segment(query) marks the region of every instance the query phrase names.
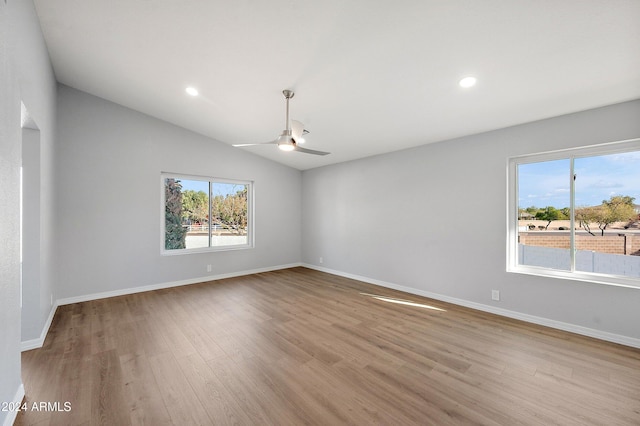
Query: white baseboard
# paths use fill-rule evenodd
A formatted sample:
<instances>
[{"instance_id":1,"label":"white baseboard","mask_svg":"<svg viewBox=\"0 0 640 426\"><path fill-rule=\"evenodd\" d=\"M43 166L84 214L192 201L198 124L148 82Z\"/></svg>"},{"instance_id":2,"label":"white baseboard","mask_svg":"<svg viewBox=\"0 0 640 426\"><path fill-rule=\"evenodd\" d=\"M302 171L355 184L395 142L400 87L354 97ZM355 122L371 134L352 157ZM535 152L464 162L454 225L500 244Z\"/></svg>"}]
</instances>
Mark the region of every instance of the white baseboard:
<instances>
[{"instance_id":1,"label":"white baseboard","mask_svg":"<svg viewBox=\"0 0 640 426\"><path fill-rule=\"evenodd\" d=\"M372 284L438 300L498 315L574 333L602 340L637 348L640 348L640 339L625 336L554 320L499 308L492 306L455 298L379 280L335 270L310 264L303 263L302 266L323 272Z\"/></svg>"},{"instance_id":2,"label":"white baseboard","mask_svg":"<svg viewBox=\"0 0 640 426\"><path fill-rule=\"evenodd\" d=\"M70 304L119 296L144 292L181 286L235 277L267 272L301 266L301 263L289 264L241 271L223 274L213 275L183 280L162 283L145 286L135 287L105 292L96 293L68 298L60 299L56 302L60 306Z\"/></svg>"},{"instance_id":3,"label":"white baseboard","mask_svg":"<svg viewBox=\"0 0 640 426\"><path fill-rule=\"evenodd\" d=\"M301 262L291 264L281 265L216 275L212 275L184 280L162 283L150 285L96 293L55 300L52 310L39 338L21 342L21 350L23 351L40 348L43 344L58 306L95 300L119 296L144 292L199 283L260 273L302 266Z\"/></svg>"},{"instance_id":4,"label":"white baseboard","mask_svg":"<svg viewBox=\"0 0 640 426\"><path fill-rule=\"evenodd\" d=\"M23 352L29 350L36 349L42 347L47 334L50 327L55 314L56 310L59 305L57 301L56 301L51 308L49 315L38 338L25 341L21 341L21 351Z\"/></svg>"},{"instance_id":5,"label":"white baseboard","mask_svg":"<svg viewBox=\"0 0 640 426\"><path fill-rule=\"evenodd\" d=\"M21 383L18 388L15 395L13 400L10 404L14 406L19 406L21 403L25 395L24 385ZM18 412L17 410L12 410L7 412L7 416L3 422L3 426L12 426L14 423L17 416Z\"/></svg>"}]
</instances>

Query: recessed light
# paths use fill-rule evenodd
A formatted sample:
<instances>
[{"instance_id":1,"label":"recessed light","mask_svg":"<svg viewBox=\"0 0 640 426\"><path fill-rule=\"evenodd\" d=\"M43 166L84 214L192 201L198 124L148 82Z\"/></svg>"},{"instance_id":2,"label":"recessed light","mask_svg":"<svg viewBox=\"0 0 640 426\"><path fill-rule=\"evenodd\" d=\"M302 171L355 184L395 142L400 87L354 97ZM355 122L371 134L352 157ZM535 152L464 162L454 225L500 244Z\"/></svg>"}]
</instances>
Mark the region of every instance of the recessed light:
<instances>
[{"instance_id":1,"label":"recessed light","mask_svg":"<svg viewBox=\"0 0 640 426\"><path fill-rule=\"evenodd\" d=\"M186 93L192 96L197 96L198 94L198 90L196 88L192 87L188 87L184 90L186 90Z\"/></svg>"},{"instance_id":2,"label":"recessed light","mask_svg":"<svg viewBox=\"0 0 640 426\"><path fill-rule=\"evenodd\" d=\"M477 81L478 80L474 77L465 77L459 81L459 85L464 88L469 88L475 85Z\"/></svg>"}]
</instances>

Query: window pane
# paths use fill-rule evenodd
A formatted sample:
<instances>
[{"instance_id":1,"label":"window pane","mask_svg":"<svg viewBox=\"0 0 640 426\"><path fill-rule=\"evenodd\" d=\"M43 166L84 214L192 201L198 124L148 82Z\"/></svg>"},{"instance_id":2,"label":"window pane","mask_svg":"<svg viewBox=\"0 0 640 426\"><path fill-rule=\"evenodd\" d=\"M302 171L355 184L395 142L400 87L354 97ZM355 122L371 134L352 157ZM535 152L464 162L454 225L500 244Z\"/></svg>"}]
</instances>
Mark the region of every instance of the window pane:
<instances>
[{"instance_id":1,"label":"window pane","mask_svg":"<svg viewBox=\"0 0 640 426\"><path fill-rule=\"evenodd\" d=\"M518 165L518 264L542 267L560 270L571 270L570 235L570 159L557 160Z\"/></svg>"},{"instance_id":2,"label":"window pane","mask_svg":"<svg viewBox=\"0 0 640 426\"><path fill-rule=\"evenodd\" d=\"M208 247L209 243L209 220L209 183L205 181L170 178L165 178L165 249L170 250Z\"/></svg>"},{"instance_id":3,"label":"window pane","mask_svg":"<svg viewBox=\"0 0 640 426\"><path fill-rule=\"evenodd\" d=\"M640 229L638 222L640 191L640 151L632 152L581 158L575 160L574 167L576 178L575 183L576 229L576 270L581 271L640 278Z\"/></svg>"},{"instance_id":4,"label":"window pane","mask_svg":"<svg viewBox=\"0 0 640 426\"><path fill-rule=\"evenodd\" d=\"M198 177L184 178L178 175L163 175L165 213L164 232L164 253L171 250L176 254L185 253L192 249L196 252L252 247L251 223L252 182L226 180L221 182L207 177Z\"/></svg>"},{"instance_id":5,"label":"window pane","mask_svg":"<svg viewBox=\"0 0 640 426\"><path fill-rule=\"evenodd\" d=\"M212 182L212 187L212 246L223 246L244 245L248 244L248 197L249 185L245 184Z\"/></svg>"}]
</instances>

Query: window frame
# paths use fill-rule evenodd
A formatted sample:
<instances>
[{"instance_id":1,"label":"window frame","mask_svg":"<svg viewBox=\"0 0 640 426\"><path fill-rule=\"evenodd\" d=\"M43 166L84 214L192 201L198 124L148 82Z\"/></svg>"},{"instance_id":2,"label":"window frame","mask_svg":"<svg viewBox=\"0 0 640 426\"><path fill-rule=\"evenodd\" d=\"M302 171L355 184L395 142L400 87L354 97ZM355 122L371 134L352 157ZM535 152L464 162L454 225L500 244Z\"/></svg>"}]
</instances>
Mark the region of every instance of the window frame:
<instances>
[{"instance_id":1,"label":"window frame","mask_svg":"<svg viewBox=\"0 0 640 426\"><path fill-rule=\"evenodd\" d=\"M575 208L574 203L575 195L574 169L574 160L580 158L629 152L640 151L640 138L625 140L581 147L514 156L507 159L507 272L524 274L563 279L567 279L592 283L635 288L640 288L640 278L590 272L575 270ZM567 178L570 182L570 206L571 211L570 220L570 242L571 267L569 271L535 266L518 264L518 202L519 198L518 187L518 165L564 159L570 159L570 170L568 170Z\"/></svg>"},{"instance_id":2,"label":"window frame","mask_svg":"<svg viewBox=\"0 0 640 426\"><path fill-rule=\"evenodd\" d=\"M254 234L254 219L255 215L254 204L254 181L185 174L169 172L161 172L160 175L160 208L161 227L160 238L160 249L161 255L166 256L229 251L251 249L255 247ZM209 183L209 215L211 215L211 189L213 184L218 183L245 185L247 186L247 243L221 246L211 246L211 225L209 228L209 247L188 248L168 250L165 245L166 225L165 212L166 214L165 183L165 179L188 180L195 180Z\"/></svg>"}]
</instances>

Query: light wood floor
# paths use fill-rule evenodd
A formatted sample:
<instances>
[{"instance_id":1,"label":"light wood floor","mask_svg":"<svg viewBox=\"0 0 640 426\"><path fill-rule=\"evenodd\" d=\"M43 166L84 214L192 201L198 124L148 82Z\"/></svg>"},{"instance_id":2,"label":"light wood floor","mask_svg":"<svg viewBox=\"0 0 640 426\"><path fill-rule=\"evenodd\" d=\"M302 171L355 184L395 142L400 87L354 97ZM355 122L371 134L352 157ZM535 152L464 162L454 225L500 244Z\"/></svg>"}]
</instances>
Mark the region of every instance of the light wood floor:
<instances>
[{"instance_id":1,"label":"light wood floor","mask_svg":"<svg viewBox=\"0 0 640 426\"><path fill-rule=\"evenodd\" d=\"M43 348L23 353L23 376L28 406L41 402L71 402L71 411L20 412L16 424L190 425L195 424L295 425L300 424L338 425L342 424L435 425L460 424L511 425L640 425L640 350L541 327L306 269L297 268L59 307Z\"/></svg>"}]
</instances>

